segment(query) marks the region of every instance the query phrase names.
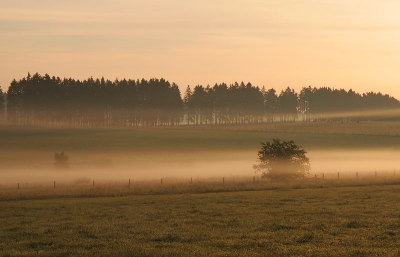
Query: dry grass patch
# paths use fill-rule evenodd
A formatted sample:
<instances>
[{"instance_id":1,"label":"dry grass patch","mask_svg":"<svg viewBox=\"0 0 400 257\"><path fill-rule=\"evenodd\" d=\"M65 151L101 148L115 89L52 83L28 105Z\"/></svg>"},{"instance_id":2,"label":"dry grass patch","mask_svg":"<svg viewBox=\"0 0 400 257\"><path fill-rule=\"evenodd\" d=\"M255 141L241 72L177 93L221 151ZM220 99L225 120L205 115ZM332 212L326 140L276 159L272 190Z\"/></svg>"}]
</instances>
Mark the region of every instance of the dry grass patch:
<instances>
[{"instance_id":1,"label":"dry grass patch","mask_svg":"<svg viewBox=\"0 0 400 257\"><path fill-rule=\"evenodd\" d=\"M292 189L243 192L232 192L200 194L152 195L96 198L82 198L12 201L1 201L0 221L3 225L0 231L0 250L4 256L69 256L73 255L98 256L124 255L133 256L398 256L400 252L400 232L398 206L400 199L400 186L371 186L357 187Z\"/></svg>"}]
</instances>

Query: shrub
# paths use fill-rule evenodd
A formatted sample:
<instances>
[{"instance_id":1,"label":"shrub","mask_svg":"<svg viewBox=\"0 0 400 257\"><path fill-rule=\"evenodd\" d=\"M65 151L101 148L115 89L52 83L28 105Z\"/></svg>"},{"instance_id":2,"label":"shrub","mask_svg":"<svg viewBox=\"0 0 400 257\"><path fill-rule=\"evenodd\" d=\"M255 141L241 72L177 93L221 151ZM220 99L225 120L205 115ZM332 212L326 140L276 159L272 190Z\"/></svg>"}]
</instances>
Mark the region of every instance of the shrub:
<instances>
[{"instance_id":1,"label":"shrub","mask_svg":"<svg viewBox=\"0 0 400 257\"><path fill-rule=\"evenodd\" d=\"M63 150L61 153L57 153L57 151L54 156L55 162L55 166L58 168L67 168L69 165L68 160L69 162L69 158L68 155L65 154Z\"/></svg>"},{"instance_id":2,"label":"shrub","mask_svg":"<svg viewBox=\"0 0 400 257\"><path fill-rule=\"evenodd\" d=\"M310 168L310 163L308 158L305 154L307 153L302 147L297 145L292 141L285 141L278 139L273 139L272 142L261 143L262 147L258 154L258 165L253 165L253 168L257 171L262 172L262 176L276 181L283 181L301 178L309 174Z\"/></svg>"}]
</instances>

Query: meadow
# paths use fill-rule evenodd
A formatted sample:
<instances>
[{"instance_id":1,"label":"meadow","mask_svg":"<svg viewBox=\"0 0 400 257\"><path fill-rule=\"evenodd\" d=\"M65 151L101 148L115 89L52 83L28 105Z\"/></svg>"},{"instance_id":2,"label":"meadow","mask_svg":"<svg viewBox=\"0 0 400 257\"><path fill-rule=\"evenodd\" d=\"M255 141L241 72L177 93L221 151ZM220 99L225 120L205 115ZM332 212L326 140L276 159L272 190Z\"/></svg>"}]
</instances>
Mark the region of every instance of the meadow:
<instances>
[{"instance_id":1,"label":"meadow","mask_svg":"<svg viewBox=\"0 0 400 257\"><path fill-rule=\"evenodd\" d=\"M70 155L72 162L79 163L90 155L109 156L117 158L122 154L128 154L132 159L138 156L135 160L151 157L161 161L175 159L182 161L186 159L196 159L196 155L206 155L208 159L214 157L220 159L215 155L216 151L222 154L235 152L241 154L251 151L255 157L261 141L267 141L273 138L290 139L302 146L308 151L321 150L393 150L400 150L400 127L398 122L357 122L346 123L334 122L330 123L320 122L296 123L284 123L209 126L189 126L115 129L109 128L24 128L0 127L0 152L1 156L0 171L10 167L26 166L30 168L52 164L54 153L64 151Z\"/></svg>"},{"instance_id":2,"label":"meadow","mask_svg":"<svg viewBox=\"0 0 400 257\"><path fill-rule=\"evenodd\" d=\"M277 138L287 140L291 139L308 151L312 167L310 177L331 179L336 178L339 171L341 178L355 179L358 172L360 180L374 178L377 171L380 180L395 176L396 169L400 170L398 159L400 142L400 127L398 122L351 122L347 123L335 122L298 122L300 123L251 124L212 126L192 126L137 128L44 128L38 127L26 128L0 127L0 189L16 188L18 184L22 187L51 188L55 180L58 186L68 184L73 189L75 184L90 184L94 179L97 185L110 182L120 183L126 185L129 179L134 183L158 185L161 179L183 184L192 178L196 181L214 181L210 184L218 184L223 178L236 177L247 177L246 181L252 181L254 175L258 180L261 174L254 174L252 167L256 160L261 141L265 141ZM68 169L56 169L54 165L54 153L64 151L70 157Z\"/></svg>"},{"instance_id":3,"label":"meadow","mask_svg":"<svg viewBox=\"0 0 400 257\"><path fill-rule=\"evenodd\" d=\"M17 151L34 151L38 152L59 150L83 152L92 151L100 151L104 152L117 151L145 152L158 151L173 151L202 150L206 151L235 150L240 151L257 149L261 140L267 140L274 137L289 138L294 140L307 149L338 149L349 148L353 149L368 148L394 148L399 149L398 145L400 132L399 122L371 122L365 121L344 123L336 122L309 122L257 124L186 126L134 128L60 128L56 127L48 128L34 127L28 128L0 127L0 138L2 142L0 150L3 154L7 150L11 153Z\"/></svg>"},{"instance_id":4,"label":"meadow","mask_svg":"<svg viewBox=\"0 0 400 257\"><path fill-rule=\"evenodd\" d=\"M261 141L266 141L276 138L287 140L293 140L307 150L312 163L312 177L316 174L320 177L323 173L352 172L354 178L356 172L392 171L400 168L397 159L400 142L400 127L398 122L351 122L347 123L333 122L300 122L296 123L255 124L211 126L190 126L142 128L75 128L16 128L4 127L0 128L0 181L14 183L35 183L45 178L50 182L67 179L72 180L84 178L99 180L117 179L126 180L159 179L163 177L188 178L192 177L253 176L252 166L256 160ZM60 171L54 169L54 153L64 151L70 158L70 170Z\"/></svg>"},{"instance_id":5,"label":"meadow","mask_svg":"<svg viewBox=\"0 0 400 257\"><path fill-rule=\"evenodd\" d=\"M400 196L400 164L398 160L400 141L400 127L398 122L312 122L304 123L207 126L188 126L153 128L22 128L0 127L0 256L109 256L113 255L130 256L399 256L400 217L398 213ZM277 137L286 140L291 139L306 149L311 157L312 170L309 178L288 183L275 183L262 179L252 169L261 142ZM70 156L69 169L54 168L54 153L64 151Z\"/></svg>"},{"instance_id":6,"label":"meadow","mask_svg":"<svg viewBox=\"0 0 400 257\"><path fill-rule=\"evenodd\" d=\"M114 197L64 198L37 200L1 201L0 221L2 225L0 231L0 252L2 256L197 256L400 256L400 216L399 212L400 192L400 185L384 186L317 188L195 194L178 194Z\"/></svg>"}]
</instances>

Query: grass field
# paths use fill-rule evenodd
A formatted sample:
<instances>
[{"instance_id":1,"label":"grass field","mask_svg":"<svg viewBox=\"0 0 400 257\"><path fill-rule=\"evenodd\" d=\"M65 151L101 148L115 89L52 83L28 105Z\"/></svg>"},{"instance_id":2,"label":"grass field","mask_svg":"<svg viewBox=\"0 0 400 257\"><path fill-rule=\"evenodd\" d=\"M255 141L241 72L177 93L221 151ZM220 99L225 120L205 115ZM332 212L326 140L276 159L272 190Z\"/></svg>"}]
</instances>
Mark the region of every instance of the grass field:
<instances>
[{"instance_id":1,"label":"grass field","mask_svg":"<svg viewBox=\"0 0 400 257\"><path fill-rule=\"evenodd\" d=\"M2 201L0 216L0 251L2 256L200 256L400 256L400 216L399 212L400 186L370 186L359 187L299 189L197 194L185 194L115 197L56 199L20 201Z\"/></svg>"},{"instance_id":2,"label":"grass field","mask_svg":"<svg viewBox=\"0 0 400 257\"><path fill-rule=\"evenodd\" d=\"M338 123L312 122L306 123L233 125L213 126L188 126L153 128L110 129L92 128L75 129L67 128L14 128L6 127L0 128L0 180L14 183L24 183L37 182L38 178L48 178L50 182L68 177L73 180L85 177L98 180L111 178L105 173L112 174L112 179L157 179L174 176L178 177L241 176L254 176L252 166L256 160L261 141L266 141L276 137L285 140L293 140L309 152L312 166L312 175L317 174L343 172L352 172L354 178L356 172L392 171L400 168L397 159L400 145L399 122L366 122ZM64 151L70 156L70 168L67 173L56 171L54 167L54 153ZM44 170L49 173L40 175Z\"/></svg>"},{"instance_id":3,"label":"grass field","mask_svg":"<svg viewBox=\"0 0 400 257\"><path fill-rule=\"evenodd\" d=\"M195 150L214 151L226 150L240 151L257 149L260 141L264 141L274 137L293 139L308 150L319 149L345 149L382 148L399 149L400 137L400 122L381 122L339 123L311 122L285 123L211 126L186 126L168 127L113 129L85 128L76 129L64 128L22 128L0 127L0 152L27 151L32 150L37 152L56 151L61 148L67 151L81 152L100 151L104 152L117 151L145 152L160 151L180 151Z\"/></svg>"},{"instance_id":4,"label":"grass field","mask_svg":"<svg viewBox=\"0 0 400 257\"><path fill-rule=\"evenodd\" d=\"M308 123L235 125L116 129L86 128L82 129L52 128L22 128L0 127L0 256L272 256L400 256L400 217L398 213L400 196L399 171L400 122ZM260 141L266 141L276 137L294 140L308 151L311 158L312 172L306 180L282 184L262 180L251 168L256 159ZM54 153L64 151L70 156L70 168L63 170L54 168Z\"/></svg>"}]
</instances>

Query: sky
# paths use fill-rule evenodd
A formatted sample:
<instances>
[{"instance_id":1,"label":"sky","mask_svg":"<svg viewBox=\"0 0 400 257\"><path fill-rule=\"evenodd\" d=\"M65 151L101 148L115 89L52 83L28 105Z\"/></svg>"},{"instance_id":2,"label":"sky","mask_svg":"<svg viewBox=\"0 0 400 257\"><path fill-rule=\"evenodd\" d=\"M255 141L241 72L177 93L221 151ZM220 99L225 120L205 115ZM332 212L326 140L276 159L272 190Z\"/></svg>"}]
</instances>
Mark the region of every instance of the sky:
<instances>
[{"instance_id":1,"label":"sky","mask_svg":"<svg viewBox=\"0 0 400 257\"><path fill-rule=\"evenodd\" d=\"M86 0L0 0L0 86L5 92L14 78L18 80L26 76L28 72L65 78L84 79L90 77L111 79L137 79L164 78L179 85L182 93L187 86L208 85L219 83L249 82L257 86L282 90L289 86L298 92L306 86L351 89L361 93L371 91L389 94L400 100L400 0L241 0Z\"/></svg>"}]
</instances>

